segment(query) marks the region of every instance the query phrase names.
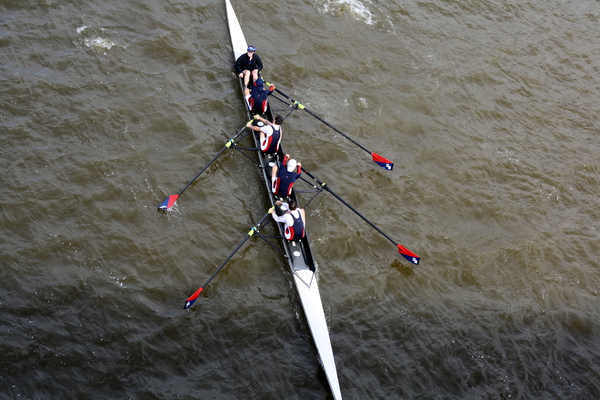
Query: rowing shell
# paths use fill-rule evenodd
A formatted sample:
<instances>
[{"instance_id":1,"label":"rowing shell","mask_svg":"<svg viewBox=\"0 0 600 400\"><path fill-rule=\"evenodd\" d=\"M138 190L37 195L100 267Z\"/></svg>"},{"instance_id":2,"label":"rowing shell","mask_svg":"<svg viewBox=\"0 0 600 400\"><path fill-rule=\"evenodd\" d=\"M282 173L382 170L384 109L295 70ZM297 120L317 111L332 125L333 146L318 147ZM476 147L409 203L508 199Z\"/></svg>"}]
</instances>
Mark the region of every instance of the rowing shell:
<instances>
[{"instance_id":1,"label":"rowing shell","mask_svg":"<svg viewBox=\"0 0 600 400\"><path fill-rule=\"evenodd\" d=\"M317 269L307 236L300 241L294 241L288 242L284 237L284 224L279 223L278 225L282 238L282 242L292 274L320 360L335 400L342 399L335 362L326 320L317 281ZM235 60L241 55L247 51L247 43L236 15L229 0L226 0L226 6L229 28ZM276 157L267 156L259 150L258 154L267 192L273 207L276 200L271 191L271 169L276 163ZM260 140L258 132L254 132L253 136L257 148L260 149ZM272 122L273 117L269 106L265 117ZM280 147L279 159L282 159L283 151ZM296 200L296 196L293 191L290 198ZM240 79L242 92L243 96L243 84ZM248 111L248 120L251 117Z\"/></svg>"}]
</instances>

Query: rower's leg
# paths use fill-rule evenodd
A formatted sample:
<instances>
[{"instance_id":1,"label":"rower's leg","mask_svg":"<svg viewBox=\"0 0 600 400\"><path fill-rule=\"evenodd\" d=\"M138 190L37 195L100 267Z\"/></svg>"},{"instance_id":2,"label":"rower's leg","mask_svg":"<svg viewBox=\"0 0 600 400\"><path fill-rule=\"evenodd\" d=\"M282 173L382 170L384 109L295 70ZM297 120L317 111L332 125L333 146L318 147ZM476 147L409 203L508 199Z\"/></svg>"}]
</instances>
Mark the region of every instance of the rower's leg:
<instances>
[{"instance_id":1,"label":"rower's leg","mask_svg":"<svg viewBox=\"0 0 600 400\"><path fill-rule=\"evenodd\" d=\"M244 90L244 97L247 107L251 112L252 110L252 108L250 104L250 89L247 88L247 86Z\"/></svg>"},{"instance_id":2,"label":"rower's leg","mask_svg":"<svg viewBox=\"0 0 600 400\"><path fill-rule=\"evenodd\" d=\"M273 194L276 194L278 189L278 176L277 178L278 170L278 166L276 164L271 167L271 189Z\"/></svg>"},{"instance_id":3,"label":"rower's leg","mask_svg":"<svg viewBox=\"0 0 600 400\"><path fill-rule=\"evenodd\" d=\"M247 88L249 83L251 72L248 70L244 70L243 73L244 84L244 88Z\"/></svg>"}]
</instances>

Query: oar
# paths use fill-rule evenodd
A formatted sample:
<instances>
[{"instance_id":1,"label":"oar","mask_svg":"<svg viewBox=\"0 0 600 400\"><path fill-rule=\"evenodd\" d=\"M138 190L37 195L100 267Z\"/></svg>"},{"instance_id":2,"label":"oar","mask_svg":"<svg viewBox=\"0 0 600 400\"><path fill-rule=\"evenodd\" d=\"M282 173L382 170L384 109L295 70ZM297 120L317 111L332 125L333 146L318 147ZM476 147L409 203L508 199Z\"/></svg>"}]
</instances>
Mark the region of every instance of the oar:
<instances>
[{"instance_id":1,"label":"oar","mask_svg":"<svg viewBox=\"0 0 600 400\"><path fill-rule=\"evenodd\" d=\"M392 170L394 165L393 162L369 150L351 138L329 123L308 109L303 105L286 94L277 88L275 88L276 91L293 103L294 106L309 113L311 115L335 131L344 137L349 140L360 148L368 153L372 155L372 161L373 161L383 168L387 170Z\"/></svg>"},{"instance_id":2,"label":"oar","mask_svg":"<svg viewBox=\"0 0 600 400\"><path fill-rule=\"evenodd\" d=\"M245 125L233 138L228 140L225 145L223 149L217 153L214 157L187 185L176 194L170 195L158 206L158 210L169 211L174 205L177 200L187 188L191 186L194 181L198 179L201 174L222 154L233 144L235 143L237 139L247 128Z\"/></svg>"},{"instance_id":3,"label":"oar","mask_svg":"<svg viewBox=\"0 0 600 400\"><path fill-rule=\"evenodd\" d=\"M251 229L244 238L233 251L201 287L191 296L185 301L184 309L190 308L197 299L201 293L217 274L223 269L226 264L235 254L243 245L246 241L262 228L261 225L271 214L267 213L261 219L256 226L252 227ZM267 224L272 220L270 218Z\"/></svg>"},{"instance_id":4,"label":"oar","mask_svg":"<svg viewBox=\"0 0 600 400\"><path fill-rule=\"evenodd\" d=\"M405 258L413 264L418 265L421 258L415 254L402 245L397 243L389 236L371 222L351 206L343 199L330 189L327 184L321 181L313 175L303 167L301 167L304 172L315 181L323 188L333 195L341 202L370 225L392 243L397 246L398 252Z\"/></svg>"}]
</instances>

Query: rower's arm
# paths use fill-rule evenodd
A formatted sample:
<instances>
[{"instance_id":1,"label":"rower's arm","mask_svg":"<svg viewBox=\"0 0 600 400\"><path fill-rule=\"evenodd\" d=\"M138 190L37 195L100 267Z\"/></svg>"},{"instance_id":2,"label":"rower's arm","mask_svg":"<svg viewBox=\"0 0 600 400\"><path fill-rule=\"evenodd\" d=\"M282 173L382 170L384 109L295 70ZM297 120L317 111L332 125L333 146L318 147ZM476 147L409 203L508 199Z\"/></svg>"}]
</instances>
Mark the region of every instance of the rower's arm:
<instances>
[{"instance_id":1,"label":"rower's arm","mask_svg":"<svg viewBox=\"0 0 600 400\"><path fill-rule=\"evenodd\" d=\"M271 125L272 123L266 119L257 114L255 116L254 114L254 119L263 122L264 124Z\"/></svg>"},{"instance_id":2,"label":"rower's arm","mask_svg":"<svg viewBox=\"0 0 600 400\"><path fill-rule=\"evenodd\" d=\"M252 121L249 121L246 125L246 127L250 128L250 129L255 131L259 131L261 130L259 126L256 126L252 125Z\"/></svg>"},{"instance_id":3,"label":"rower's arm","mask_svg":"<svg viewBox=\"0 0 600 400\"><path fill-rule=\"evenodd\" d=\"M290 225L290 220L291 216L290 217L288 213L286 213L278 217L276 214L272 214L274 220L279 223L284 223L289 226L293 225L293 219L291 222L292 222Z\"/></svg>"}]
</instances>

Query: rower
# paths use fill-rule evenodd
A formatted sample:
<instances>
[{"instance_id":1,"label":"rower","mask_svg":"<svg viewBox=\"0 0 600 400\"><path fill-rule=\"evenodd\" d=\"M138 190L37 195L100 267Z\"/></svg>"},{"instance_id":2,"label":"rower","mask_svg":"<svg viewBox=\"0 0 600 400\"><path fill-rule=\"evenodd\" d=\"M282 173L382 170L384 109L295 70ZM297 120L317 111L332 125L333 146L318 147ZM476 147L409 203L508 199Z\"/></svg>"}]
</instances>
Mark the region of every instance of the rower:
<instances>
[{"instance_id":1,"label":"rower","mask_svg":"<svg viewBox=\"0 0 600 400\"><path fill-rule=\"evenodd\" d=\"M269 89L264 88L264 82L262 78L258 78L252 85L252 90L246 88L244 91L244 97L246 101L247 106L251 113L255 113L262 114L266 113L268 104L267 96L271 95L276 86L270 85Z\"/></svg>"},{"instance_id":2,"label":"rower","mask_svg":"<svg viewBox=\"0 0 600 400\"><path fill-rule=\"evenodd\" d=\"M253 46L248 46L247 53L243 53L236 61L234 67L239 76L239 78L243 78L244 82L244 88L248 87L251 75L252 77L252 81L255 82L259 79L259 72L263 69L263 65L261 60L259 56L255 54L256 48Z\"/></svg>"},{"instance_id":3,"label":"rower","mask_svg":"<svg viewBox=\"0 0 600 400\"><path fill-rule=\"evenodd\" d=\"M276 164L271 168L272 193L276 196L282 198L289 196L292 192L292 188L295 182L301 175L301 164L294 159L291 159L289 154L286 154L279 169Z\"/></svg>"},{"instance_id":4,"label":"rower","mask_svg":"<svg viewBox=\"0 0 600 400\"><path fill-rule=\"evenodd\" d=\"M278 114L273 120L272 122L258 115L254 115L254 120L258 121L264 125L262 126L258 126L252 125L252 121L248 122L246 126L255 131L260 132L260 147L262 152L271 155L275 155L278 151L282 136L282 130L281 125L283 122L283 117Z\"/></svg>"},{"instance_id":5,"label":"rower","mask_svg":"<svg viewBox=\"0 0 600 400\"><path fill-rule=\"evenodd\" d=\"M305 209L299 208L296 200L292 200L288 203L277 201L275 203L284 213L279 216L273 208L269 209L269 213L272 214L274 221L281 223L285 223L284 237L289 241L297 241L305 237Z\"/></svg>"}]
</instances>

